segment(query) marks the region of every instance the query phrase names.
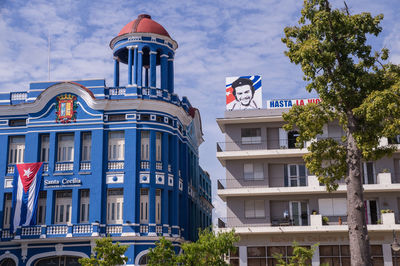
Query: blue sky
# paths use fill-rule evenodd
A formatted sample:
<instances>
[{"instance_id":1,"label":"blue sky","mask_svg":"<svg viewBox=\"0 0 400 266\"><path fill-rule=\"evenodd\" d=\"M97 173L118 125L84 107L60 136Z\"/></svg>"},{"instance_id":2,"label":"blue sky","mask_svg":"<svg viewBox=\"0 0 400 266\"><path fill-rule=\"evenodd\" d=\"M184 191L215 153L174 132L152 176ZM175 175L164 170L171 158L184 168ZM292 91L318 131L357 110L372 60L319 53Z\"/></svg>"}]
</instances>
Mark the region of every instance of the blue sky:
<instances>
[{"instance_id":1,"label":"blue sky","mask_svg":"<svg viewBox=\"0 0 400 266\"><path fill-rule=\"evenodd\" d=\"M188 96L192 104L200 110L203 122L203 129L205 141L200 148L200 159L202 166L212 175L215 192L215 180L224 178L225 173L215 156L217 141L223 141L223 137L215 121L216 117L223 117L225 108L225 77L256 74L263 76L263 96L264 106L267 99L309 97L305 91L300 68L290 63L283 53L285 48L280 40L283 36L283 27L297 23L303 0L257 0L247 1L229 0L179 1L175 0L163 1L137 1L133 0L101 1L46 0L20 1L0 0L0 91L15 91L28 90L29 82L47 80L47 36L51 38L51 80L69 80L91 78L105 78L110 87L113 83L113 67L112 52L109 46L110 40L117 35L122 27L142 13L149 13L154 20L162 24L179 45L175 58L175 91L181 96ZM386 47L391 50L390 60L400 65L400 2L396 0L347 0L351 13L370 12L374 15L381 13L385 15L382 34L370 42L377 48ZM221 203L214 193L214 204L220 216L225 216ZM343 0L332 1L333 7L343 7ZM120 78L125 82L123 73Z\"/></svg>"}]
</instances>

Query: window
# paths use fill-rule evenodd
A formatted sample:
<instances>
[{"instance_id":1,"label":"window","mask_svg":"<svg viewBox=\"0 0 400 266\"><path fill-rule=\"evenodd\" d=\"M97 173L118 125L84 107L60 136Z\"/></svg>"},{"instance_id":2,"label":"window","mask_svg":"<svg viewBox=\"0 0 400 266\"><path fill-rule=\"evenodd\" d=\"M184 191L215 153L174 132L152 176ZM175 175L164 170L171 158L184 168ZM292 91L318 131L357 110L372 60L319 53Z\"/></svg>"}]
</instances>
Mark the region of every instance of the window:
<instances>
[{"instance_id":1,"label":"window","mask_svg":"<svg viewBox=\"0 0 400 266\"><path fill-rule=\"evenodd\" d=\"M63 224L70 223L71 221L72 198L72 193L71 189L66 191L57 191L56 193L55 220L55 224Z\"/></svg>"},{"instance_id":2,"label":"window","mask_svg":"<svg viewBox=\"0 0 400 266\"><path fill-rule=\"evenodd\" d=\"M41 135L41 145L40 156L41 162L48 162L49 160L49 134L45 134Z\"/></svg>"},{"instance_id":3,"label":"window","mask_svg":"<svg viewBox=\"0 0 400 266\"><path fill-rule=\"evenodd\" d=\"M141 114L140 117L141 119L139 120L146 121L150 121L150 115L148 114Z\"/></svg>"},{"instance_id":4,"label":"window","mask_svg":"<svg viewBox=\"0 0 400 266\"><path fill-rule=\"evenodd\" d=\"M126 119L126 118L125 114L109 114L108 117L108 121L125 121Z\"/></svg>"},{"instance_id":5,"label":"window","mask_svg":"<svg viewBox=\"0 0 400 266\"><path fill-rule=\"evenodd\" d=\"M305 165L288 165L288 186L292 187L303 186L307 186L306 171Z\"/></svg>"},{"instance_id":6,"label":"window","mask_svg":"<svg viewBox=\"0 0 400 266\"><path fill-rule=\"evenodd\" d=\"M331 265L346 266L350 266L350 250L348 245L320 245L319 247L320 259L320 264L325 263Z\"/></svg>"},{"instance_id":7,"label":"window","mask_svg":"<svg viewBox=\"0 0 400 266\"><path fill-rule=\"evenodd\" d=\"M235 266L239 266L239 260L240 262L239 253L239 249L237 248L235 248L235 250L231 252L230 251L229 258L229 265Z\"/></svg>"},{"instance_id":8,"label":"window","mask_svg":"<svg viewBox=\"0 0 400 266\"><path fill-rule=\"evenodd\" d=\"M4 195L4 206L3 223L3 229L7 229L10 228L11 215L12 199L12 195L11 193L7 193L5 194Z\"/></svg>"},{"instance_id":9,"label":"window","mask_svg":"<svg viewBox=\"0 0 400 266\"><path fill-rule=\"evenodd\" d=\"M161 224L161 194L161 190L159 189L156 190L155 198L156 214L155 220L156 224Z\"/></svg>"},{"instance_id":10,"label":"window","mask_svg":"<svg viewBox=\"0 0 400 266\"><path fill-rule=\"evenodd\" d=\"M290 207L290 217L293 224L294 225L299 225L303 226L308 225L308 206L307 202L291 201L289 205Z\"/></svg>"},{"instance_id":11,"label":"window","mask_svg":"<svg viewBox=\"0 0 400 266\"><path fill-rule=\"evenodd\" d=\"M293 247L291 246L268 246L267 249L267 259L268 265L277 265L277 261L274 257L274 255L280 254L282 255L282 259L288 263L291 256L293 256ZM311 265L311 261L307 261L305 265ZM302 246L302 247L310 249L310 246Z\"/></svg>"},{"instance_id":12,"label":"window","mask_svg":"<svg viewBox=\"0 0 400 266\"><path fill-rule=\"evenodd\" d=\"M122 131L112 131L114 132L109 132L108 151L108 160L111 161L120 161L124 160L125 142L124 136L124 132Z\"/></svg>"},{"instance_id":13,"label":"window","mask_svg":"<svg viewBox=\"0 0 400 266\"><path fill-rule=\"evenodd\" d=\"M156 121L160 123L164 123L164 117L162 116L157 115L156 117Z\"/></svg>"},{"instance_id":14,"label":"window","mask_svg":"<svg viewBox=\"0 0 400 266\"><path fill-rule=\"evenodd\" d=\"M25 142L25 137L23 136L13 136L9 138L9 158L8 163L11 164L17 164L22 163L24 162Z\"/></svg>"},{"instance_id":15,"label":"window","mask_svg":"<svg viewBox=\"0 0 400 266\"><path fill-rule=\"evenodd\" d=\"M265 247L247 247L247 265L251 266L266 265L266 252Z\"/></svg>"},{"instance_id":16,"label":"window","mask_svg":"<svg viewBox=\"0 0 400 266\"><path fill-rule=\"evenodd\" d=\"M141 160L149 160L149 150L150 136L150 132L148 131L142 131L141 134Z\"/></svg>"},{"instance_id":17,"label":"window","mask_svg":"<svg viewBox=\"0 0 400 266\"><path fill-rule=\"evenodd\" d=\"M288 148L292 149L293 148L297 148L296 144L297 138L299 135L300 134L296 131L290 131L290 133L289 131L287 135L288 137Z\"/></svg>"},{"instance_id":18,"label":"window","mask_svg":"<svg viewBox=\"0 0 400 266\"><path fill-rule=\"evenodd\" d=\"M117 189L108 189L107 194L107 224L122 224L123 220L123 191L122 187Z\"/></svg>"},{"instance_id":19,"label":"window","mask_svg":"<svg viewBox=\"0 0 400 266\"><path fill-rule=\"evenodd\" d=\"M261 129L259 128L242 128L241 131L241 138L242 144L257 144L261 143Z\"/></svg>"},{"instance_id":20,"label":"window","mask_svg":"<svg viewBox=\"0 0 400 266\"><path fill-rule=\"evenodd\" d=\"M74 135L72 134L59 134L58 137L58 156L57 161L60 162L72 162L74 158Z\"/></svg>"},{"instance_id":21,"label":"window","mask_svg":"<svg viewBox=\"0 0 400 266\"><path fill-rule=\"evenodd\" d=\"M141 189L140 192L140 223L143 224L148 224L149 220L148 216L149 214L149 193L148 189Z\"/></svg>"},{"instance_id":22,"label":"window","mask_svg":"<svg viewBox=\"0 0 400 266\"><path fill-rule=\"evenodd\" d=\"M244 179L247 180L264 180L263 165L262 163L253 163L255 164L250 163L248 164L244 164Z\"/></svg>"},{"instance_id":23,"label":"window","mask_svg":"<svg viewBox=\"0 0 400 266\"><path fill-rule=\"evenodd\" d=\"M366 211L366 220L367 224L377 224L378 222L378 204L377 200L366 200L365 199L364 204Z\"/></svg>"},{"instance_id":24,"label":"window","mask_svg":"<svg viewBox=\"0 0 400 266\"><path fill-rule=\"evenodd\" d=\"M319 208L319 212L324 216L328 216L328 218L331 216L336 217L347 216L347 202L346 198L330 198L326 199L318 199Z\"/></svg>"},{"instance_id":25,"label":"window","mask_svg":"<svg viewBox=\"0 0 400 266\"><path fill-rule=\"evenodd\" d=\"M157 132L156 135L156 161L161 161L162 159L162 134L159 132Z\"/></svg>"},{"instance_id":26,"label":"window","mask_svg":"<svg viewBox=\"0 0 400 266\"><path fill-rule=\"evenodd\" d=\"M279 147L282 149L288 148L288 137L287 130L286 132L283 128L279 128Z\"/></svg>"},{"instance_id":27,"label":"window","mask_svg":"<svg viewBox=\"0 0 400 266\"><path fill-rule=\"evenodd\" d=\"M81 161L90 161L91 159L91 133L89 132L85 132L87 133L82 133L81 151Z\"/></svg>"},{"instance_id":28,"label":"window","mask_svg":"<svg viewBox=\"0 0 400 266\"><path fill-rule=\"evenodd\" d=\"M373 262L373 265L384 265L383 251L382 246L383 245L371 245L371 254Z\"/></svg>"},{"instance_id":29,"label":"window","mask_svg":"<svg viewBox=\"0 0 400 266\"><path fill-rule=\"evenodd\" d=\"M376 184L376 179L374 163L372 162L364 162L363 165L363 184Z\"/></svg>"},{"instance_id":30,"label":"window","mask_svg":"<svg viewBox=\"0 0 400 266\"><path fill-rule=\"evenodd\" d=\"M38 226L39 225L41 225L45 224L46 210L47 191L40 191L39 193L39 197L37 207L37 217L36 217Z\"/></svg>"},{"instance_id":31,"label":"window","mask_svg":"<svg viewBox=\"0 0 400 266\"><path fill-rule=\"evenodd\" d=\"M9 120L9 126L12 127L22 126L26 126L26 119L12 119L14 120Z\"/></svg>"},{"instance_id":32,"label":"window","mask_svg":"<svg viewBox=\"0 0 400 266\"><path fill-rule=\"evenodd\" d=\"M90 191L88 190L81 190L80 193L80 223L88 223L89 221L89 215L90 197Z\"/></svg>"},{"instance_id":33,"label":"window","mask_svg":"<svg viewBox=\"0 0 400 266\"><path fill-rule=\"evenodd\" d=\"M245 200L245 217L248 218L264 218L265 216L265 204L264 200Z\"/></svg>"}]
</instances>

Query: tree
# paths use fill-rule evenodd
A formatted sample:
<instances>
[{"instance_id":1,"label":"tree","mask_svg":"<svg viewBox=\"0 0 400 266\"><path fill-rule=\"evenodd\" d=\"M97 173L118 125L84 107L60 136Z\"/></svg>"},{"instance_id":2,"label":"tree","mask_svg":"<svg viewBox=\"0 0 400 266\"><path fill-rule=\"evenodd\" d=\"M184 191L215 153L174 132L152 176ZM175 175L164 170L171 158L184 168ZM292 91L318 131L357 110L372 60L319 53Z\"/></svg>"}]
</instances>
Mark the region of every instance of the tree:
<instances>
[{"instance_id":1,"label":"tree","mask_svg":"<svg viewBox=\"0 0 400 266\"><path fill-rule=\"evenodd\" d=\"M400 133L400 67L387 62L389 52L386 48L372 54L372 48L367 42L367 36L373 35L378 36L382 29L379 25L383 18L381 14L374 17L369 13L351 15L347 7L341 10L332 9L328 0L305 0L298 26L285 28L285 36L282 40L289 49L285 53L293 63L301 65L307 85L305 90L317 92L322 101L318 104L311 104L304 106L296 106L283 116L288 123L284 129L289 130L297 127L300 134L296 142L303 148L304 142L313 140L308 148L309 152L304 158L308 169L318 177L326 186L328 191L337 189L337 180L344 177L347 185L347 204L350 248L352 265L372 265L365 215L361 174L361 161L376 160L394 152L394 147L378 145L382 137L393 137ZM318 135L323 133L323 125L331 121L338 121L346 135L341 139L316 139Z\"/></svg>"},{"instance_id":2,"label":"tree","mask_svg":"<svg viewBox=\"0 0 400 266\"><path fill-rule=\"evenodd\" d=\"M284 266L304 266L311 265L311 261L316 248L318 247L318 244L313 245L311 248L303 247L299 246L297 242L293 242L293 254L294 255L289 258L289 262L286 262L282 257L284 256L281 254L273 254L273 255L277 260L277 265Z\"/></svg>"},{"instance_id":3,"label":"tree","mask_svg":"<svg viewBox=\"0 0 400 266\"><path fill-rule=\"evenodd\" d=\"M230 252L234 252L236 248L234 245L235 242L239 241L239 237L235 235L235 231L226 232L220 233L222 232L215 233L209 228L199 231L199 238L196 242L188 243L183 243L181 247L183 251L178 257L174 252L171 241L161 238L157 244L156 242L156 247L149 252L149 265L161 265L165 266L182 264L183 265L213 265L217 266L222 265L228 265L225 261ZM166 254L167 258L162 259Z\"/></svg>"},{"instance_id":4,"label":"tree","mask_svg":"<svg viewBox=\"0 0 400 266\"><path fill-rule=\"evenodd\" d=\"M93 265L100 266L109 266L125 264L129 258L123 256L129 246L120 246L118 242L113 245L111 237L105 237L107 238L96 239L96 245L94 248L94 252L96 253L96 257L92 254L90 258L83 258L79 259L79 263L84 266L89 266Z\"/></svg>"},{"instance_id":5,"label":"tree","mask_svg":"<svg viewBox=\"0 0 400 266\"><path fill-rule=\"evenodd\" d=\"M150 249L149 254L148 252L149 260L148 265L151 266L155 266L159 265L170 266L177 265L177 257L173 246L171 241L165 239L165 237L162 237L159 241L155 243L156 247L154 249Z\"/></svg>"}]
</instances>

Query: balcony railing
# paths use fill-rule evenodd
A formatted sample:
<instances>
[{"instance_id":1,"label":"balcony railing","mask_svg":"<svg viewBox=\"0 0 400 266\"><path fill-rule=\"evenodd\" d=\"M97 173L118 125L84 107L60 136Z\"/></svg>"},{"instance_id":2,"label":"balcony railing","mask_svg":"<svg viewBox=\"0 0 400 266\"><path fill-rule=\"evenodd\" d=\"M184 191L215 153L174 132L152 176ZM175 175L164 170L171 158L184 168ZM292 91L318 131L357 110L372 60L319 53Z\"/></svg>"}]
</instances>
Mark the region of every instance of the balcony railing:
<instances>
[{"instance_id":1,"label":"balcony railing","mask_svg":"<svg viewBox=\"0 0 400 266\"><path fill-rule=\"evenodd\" d=\"M80 170L82 171L86 171L91 170L91 162L85 161L86 162L81 162L80 165Z\"/></svg>"},{"instance_id":2,"label":"balcony railing","mask_svg":"<svg viewBox=\"0 0 400 266\"><path fill-rule=\"evenodd\" d=\"M126 88L124 87L110 87L109 90L109 95L125 95L126 93Z\"/></svg>"},{"instance_id":3,"label":"balcony railing","mask_svg":"<svg viewBox=\"0 0 400 266\"><path fill-rule=\"evenodd\" d=\"M117 170L124 169L124 161L108 161L108 170Z\"/></svg>"},{"instance_id":4,"label":"balcony railing","mask_svg":"<svg viewBox=\"0 0 400 266\"><path fill-rule=\"evenodd\" d=\"M17 227L15 234L10 232L10 229L0 229L0 241L9 241L15 239L35 239L51 237L51 238L58 237L60 238L65 237L78 237L78 238L86 236L104 236L108 235L117 236L123 236L124 232L140 234L147 236L150 230L151 231L158 234L168 233L170 236L175 230L169 225L164 225L158 224L154 226L150 226L147 224L130 224L132 223L124 224L105 224L93 223L91 224L73 224L41 225Z\"/></svg>"},{"instance_id":5,"label":"balcony railing","mask_svg":"<svg viewBox=\"0 0 400 266\"><path fill-rule=\"evenodd\" d=\"M48 163L43 163L43 172L48 172L49 168Z\"/></svg>"},{"instance_id":6,"label":"balcony railing","mask_svg":"<svg viewBox=\"0 0 400 266\"><path fill-rule=\"evenodd\" d=\"M11 164L7 165L7 174L14 174L15 166L14 164Z\"/></svg>"},{"instance_id":7,"label":"balcony railing","mask_svg":"<svg viewBox=\"0 0 400 266\"><path fill-rule=\"evenodd\" d=\"M219 179L217 183L218 185L218 189L242 188L263 187L269 187L271 188L276 187L302 187L307 186L307 176L300 176L296 178L292 177L293 178L287 178L287 182L286 186L285 185L284 177L282 176L271 177L263 179L256 178L250 179L239 178L237 179L231 178L233 179ZM279 180L279 185L272 183L272 180Z\"/></svg>"},{"instance_id":8,"label":"balcony railing","mask_svg":"<svg viewBox=\"0 0 400 266\"><path fill-rule=\"evenodd\" d=\"M55 171L73 171L73 162L56 162L55 167Z\"/></svg>"},{"instance_id":9,"label":"balcony railing","mask_svg":"<svg viewBox=\"0 0 400 266\"><path fill-rule=\"evenodd\" d=\"M140 165L141 169L150 169L150 162L148 161L141 161Z\"/></svg>"},{"instance_id":10,"label":"balcony railing","mask_svg":"<svg viewBox=\"0 0 400 266\"><path fill-rule=\"evenodd\" d=\"M264 217L257 218L249 217L221 217L223 218L219 218L218 225L219 228L244 227L261 227L284 226L298 226L300 225L295 222L295 219L285 218L280 218L274 217L270 219L272 220L268 220ZM304 226L308 225L308 221L307 219L307 223L302 225Z\"/></svg>"},{"instance_id":11,"label":"balcony railing","mask_svg":"<svg viewBox=\"0 0 400 266\"><path fill-rule=\"evenodd\" d=\"M92 234L93 232L93 225L89 224L85 224L81 225L74 225L73 228L73 234Z\"/></svg>"},{"instance_id":12,"label":"balcony railing","mask_svg":"<svg viewBox=\"0 0 400 266\"><path fill-rule=\"evenodd\" d=\"M47 227L47 234L52 235L66 235L68 232L68 226L66 225L52 225Z\"/></svg>"},{"instance_id":13,"label":"balcony railing","mask_svg":"<svg viewBox=\"0 0 400 266\"><path fill-rule=\"evenodd\" d=\"M29 227L23 227L21 230L21 236L31 236L40 235L41 233L41 226L33 226Z\"/></svg>"},{"instance_id":14,"label":"balcony railing","mask_svg":"<svg viewBox=\"0 0 400 266\"><path fill-rule=\"evenodd\" d=\"M122 232L122 225L107 225L106 230L106 234L111 234L109 235L116 234L121 234Z\"/></svg>"},{"instance_id":15,"label":"balcony railing","mask_svg":"<svg viewBox=\"0 0 400 266\"><path fill-rule=\"evenodd\" d=\"M269 139L265 140L259 139L261 140L255 140L251 141L247 140L237 140L229 142L217 142L217 151L220 152L231 151L254 150L277 149L298 149L299 147L294 139Z\"/></svg>"},{"instance_id":16,"label":"balcony railing","mask_svg":"<svg viewBox=\"0 0 400 266\"><path fill-rule=\"evenodd\" d=\"M156 170L162 170L163 167L162 162L156 162Z\"/></svg>"}]
</instances>

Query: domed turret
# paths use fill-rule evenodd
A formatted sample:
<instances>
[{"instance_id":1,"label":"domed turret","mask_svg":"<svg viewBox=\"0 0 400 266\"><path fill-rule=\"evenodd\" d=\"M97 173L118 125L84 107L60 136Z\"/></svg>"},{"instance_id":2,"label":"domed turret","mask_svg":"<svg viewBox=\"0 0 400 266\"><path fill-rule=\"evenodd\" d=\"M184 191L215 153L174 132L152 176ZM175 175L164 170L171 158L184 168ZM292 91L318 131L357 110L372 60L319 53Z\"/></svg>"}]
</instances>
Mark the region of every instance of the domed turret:
<instances>
[{"instance_id":1,"label":"domed turret","mask_svg":"<svg viewBox=\"0 0 400 266\"><path fill-rule=\"evenodd\" d=\"M111 40L110 47L113 51L115 61L114 78L114 87L120 86L119 77L119 63L128 64L128 87L147 88L153 89L158 88L173 93L173 61L175 50L178 47L177 42L172 39L164 27L152 19L150 15L145 14L141 14L134 20L125 25L116 37Z\"/></svg>"}]
</instances>

